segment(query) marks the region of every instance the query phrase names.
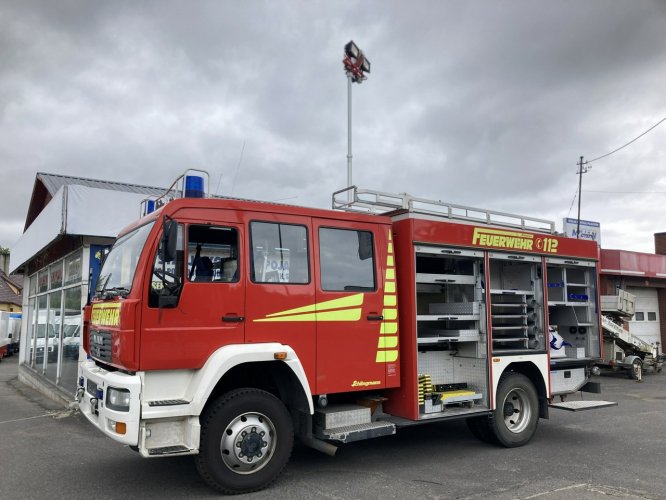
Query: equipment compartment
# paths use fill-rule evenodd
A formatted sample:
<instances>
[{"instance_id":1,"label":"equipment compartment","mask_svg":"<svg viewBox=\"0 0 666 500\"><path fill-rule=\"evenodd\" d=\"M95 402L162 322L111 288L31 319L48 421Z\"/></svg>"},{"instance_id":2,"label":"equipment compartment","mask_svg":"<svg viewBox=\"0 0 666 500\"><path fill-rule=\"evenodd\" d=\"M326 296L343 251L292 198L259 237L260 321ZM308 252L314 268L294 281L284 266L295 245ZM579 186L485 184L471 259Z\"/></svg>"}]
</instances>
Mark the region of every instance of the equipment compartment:
<instances>
[{"instance_id":1,"label":"equipment compartment","mask_svg":"<svg viewBox=\"0 0 666 500\"><path fill-rule=\"evenodd\" d=\"M497 354L518 354L545 350L542 267L540 258L532 256L490 253L490 277L492 353Z\"/></svg>"},{"instance_id":2,"label":"equipment compartment","mask_svg":"<svg viewBox=\"0 0 666 500\"><path fill-rule=\"evenodd\" d=\"M546 268L549 317L549 328L553 333L550 340L551 361L554 365L559 362L600 357L599 324L596 289L597 277L595 263L591 262L552 258L547 258L547 270Z\"/></svg>"},{"instance_id":3,"label":"equipment compartment","mask_svg":"<svg viewBox=\"0 0 666 500\"><path fill-rule=\"evenodd\" d=\"M419 418L424 419L458 414L473 413L488 409L486 317L483 252L426 246L415 246L417 327Z\"/></svg>"}]
</instances>

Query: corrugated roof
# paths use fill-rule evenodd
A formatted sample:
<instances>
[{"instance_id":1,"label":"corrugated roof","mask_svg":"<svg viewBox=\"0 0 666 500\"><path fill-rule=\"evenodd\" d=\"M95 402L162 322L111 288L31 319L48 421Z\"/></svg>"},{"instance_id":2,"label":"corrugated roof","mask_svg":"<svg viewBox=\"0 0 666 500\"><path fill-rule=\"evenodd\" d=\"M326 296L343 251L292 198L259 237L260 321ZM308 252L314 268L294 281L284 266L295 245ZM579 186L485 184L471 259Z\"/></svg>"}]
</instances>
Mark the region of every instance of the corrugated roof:
<instances>
[{"instance_id":1,"label":"corrugated roof","mask_svg":"<svg viewBox=\"0 0 666 500\"><path fill-rule=\"evenodd\" d=\"M0 303L9 304L20 306L22 305L22 293L16 294L10 287L7 283L8 282L17 287L20 293L22 287L18 286L16 282L12 278L15 276L8 276L4 271L0 270Z\"/></svg>"},{"instance_id":2,"label":"corrugated roof","mask_svg":"<svg viewBox=\"0 0 666 500\"><path fill-rule=\"evenodd\" d=\"M143 194L150 195L160 195L164 193L166 189L157 187L93 179L38 172L37 177L43 184L46 188L52 197L62 186L73 184L102 189Z\"/></svg>"}]
</instances>

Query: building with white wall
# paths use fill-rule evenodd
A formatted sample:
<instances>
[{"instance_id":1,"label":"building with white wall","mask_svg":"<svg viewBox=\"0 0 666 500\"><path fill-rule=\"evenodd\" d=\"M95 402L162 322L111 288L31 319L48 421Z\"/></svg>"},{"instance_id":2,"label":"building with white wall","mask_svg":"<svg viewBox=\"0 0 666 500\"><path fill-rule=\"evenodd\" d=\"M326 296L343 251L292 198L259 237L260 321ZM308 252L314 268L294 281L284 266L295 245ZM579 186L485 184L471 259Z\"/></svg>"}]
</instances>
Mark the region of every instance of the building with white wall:
<instances>
[{"instance_id":1,"label":"building with white wall","mask_svg":"<svg viewBox=\"0 0 666 500\"><path fill-rule=\"evenodd\" d=\"M11 250L9 271L21 273L26 277L23 286L23 319L20 344L19 377L22 381L38 387L53 397L71 401L76 388L77 368L81 330L81 313L98 274L104 249L111 245L122 228L139 217L141 201L147 197L163 194L165 190L160 188L43 173L37 173L29 206L23 235Z\"/></svg>"}]
</instances>

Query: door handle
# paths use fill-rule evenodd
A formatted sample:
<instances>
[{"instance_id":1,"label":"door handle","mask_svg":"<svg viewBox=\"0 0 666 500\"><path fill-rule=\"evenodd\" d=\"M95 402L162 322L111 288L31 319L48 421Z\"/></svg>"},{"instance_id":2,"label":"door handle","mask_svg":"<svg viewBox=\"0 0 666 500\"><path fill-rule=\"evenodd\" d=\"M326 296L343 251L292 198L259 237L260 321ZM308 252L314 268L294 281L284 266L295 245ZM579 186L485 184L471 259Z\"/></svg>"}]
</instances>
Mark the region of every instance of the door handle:
<instances>
[{"instance_id":1,"label":"door handle","mask_svg":"<svg viewBox=\"0 0 666 500\"><path fill-rule=\"evenodd\" d=\"M222 321L225 322L230 323L234 323L243 322L245 317L241 316L227 315L222 317Z\"/></svg>"},{"instance_id":2,"label":"door handle","mask_svg":"<svg viewBox=\"0 0 666 500\"><path fill-rule=\"evenodd\" d=\"M380 321L384 320L383 315L372 315L372 314L367 316L367 320L370 321Z\"/></svg>"}]
</instances>

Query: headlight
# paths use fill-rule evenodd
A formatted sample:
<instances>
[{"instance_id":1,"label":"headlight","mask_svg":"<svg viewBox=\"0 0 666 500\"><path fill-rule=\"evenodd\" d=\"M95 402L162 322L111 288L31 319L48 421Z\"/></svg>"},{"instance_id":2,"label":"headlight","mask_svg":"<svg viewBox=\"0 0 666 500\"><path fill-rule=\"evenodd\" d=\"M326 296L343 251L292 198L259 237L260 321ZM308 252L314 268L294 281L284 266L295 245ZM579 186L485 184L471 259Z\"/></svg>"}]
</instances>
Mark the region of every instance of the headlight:
<instances>
[{"instance_id":1,"label":"headlight","mask_svg":"<svg viewBox=\"0 0 666 500\"><path fill-rule=\"evenodd\" d=\"M129 390L125 389L120 389L109 387L107 391L106 404L107 408L117 411L121 411L125 412L129 411L130 407L130 394Z\"/></svg>"}]
</instances>

